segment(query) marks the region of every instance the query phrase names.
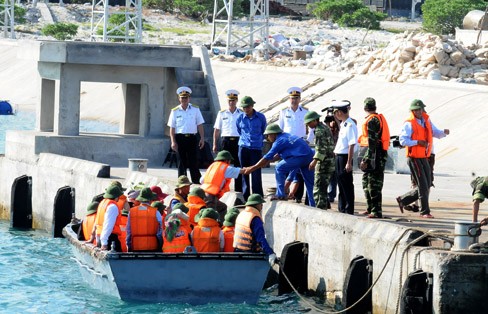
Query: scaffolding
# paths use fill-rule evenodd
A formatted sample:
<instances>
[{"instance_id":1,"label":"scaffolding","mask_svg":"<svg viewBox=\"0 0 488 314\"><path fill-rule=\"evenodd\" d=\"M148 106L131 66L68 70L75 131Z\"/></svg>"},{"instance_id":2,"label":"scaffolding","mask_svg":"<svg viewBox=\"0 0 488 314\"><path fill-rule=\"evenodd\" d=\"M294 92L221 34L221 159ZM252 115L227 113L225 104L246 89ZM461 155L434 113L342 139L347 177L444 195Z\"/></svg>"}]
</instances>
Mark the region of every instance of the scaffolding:
<instances>
[{"instance_id":1,"label":"scaffolding","mask_svg":"<svg viewBox=\"0 0 488 314\"><path fill-rule=\"evenodd\" d=\"M4 38L8 38L15 39L14 25L14 10L15 0L0 0L0 17L4 17L0 20L0 26L1 26L3 30L3 34Z\"/></svg>"},{"instance_id":2,"label":"scaffolding","mask_svg":"<svg viewBox=\"0 0 488 314\"><path fill-rule=\"evenodd\" d=\"M250 0L250 11L245 20L235 20L233 14L233 10L234 0L214 0L214 6L212 28L212 36L211 49L216 48L224 50L227 55L236 50L243 49L250 51L254 50L255 34L260 42L264 44L264 55L266 59L268 55L269 19L269 0ZM233 28L234 24L244 26L245 31L238 34ZM225 40L222 38L225 34ZM223 7L219 8L222 3Z\"/></svg>"},{"instance_id":3,"label":"scaffolding","mask_svg":"<svg viewBox=\"0 0 488 314\"><path fill-rule=\"evenodd\" d=\"M91 41L115 42L140 43L142 42L142 0L126 0L126 4L124 10L115 10L109 6L109 0L92 0L91 33ZM114 16L121 16L121 18L110 18Z\"/></svg>"}]
</instances>

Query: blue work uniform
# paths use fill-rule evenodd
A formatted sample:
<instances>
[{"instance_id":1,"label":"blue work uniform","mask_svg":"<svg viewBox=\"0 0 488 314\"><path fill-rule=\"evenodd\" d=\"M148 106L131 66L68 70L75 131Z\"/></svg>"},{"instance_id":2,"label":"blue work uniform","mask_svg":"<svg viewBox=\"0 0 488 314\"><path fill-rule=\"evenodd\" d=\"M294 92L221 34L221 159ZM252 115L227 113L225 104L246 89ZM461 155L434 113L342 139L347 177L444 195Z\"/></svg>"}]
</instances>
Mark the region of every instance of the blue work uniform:
<instances>
[{"instance_id":1,"label":"blue work uniform","mask_svg":"<svg viewBox=\"0 0 488 314\"><path fill-rule=\"evenodd\" d=\"M314 176L314 172L309 169L309 164L312 162L314 153L305 140L289 133L279 133L269 152L263 157L268 160L272 160L275 154L279 154L282 159L275 167L275 174L277 185L277 197L286 197L285 188L285 181L289 172L297 169L302 173L306 187L310 206L315 207L315 204L313 196Z\"/></svg>"},{"instance_id":2,"label":"blue work uniform","mask_svg":"<svg viewBox=\"0 0 488 314\"><path fill-rule=\"evenodd\" d=\"M264 135L263 136L266 126L266 119L264 115L254 110L252 115L249 117L243 113L237 118L236 124L237 130L240 136L238 144L239 146L238 156L240 161L241 167L248 167L254 165L261 159ZM261 174L261 168L251 173L252 179L252 193L263 195L262 179ZM242 175L242 190L244 199L247 199L251 193L251 188L249 175Z\"/></svg>"}]
</instances>

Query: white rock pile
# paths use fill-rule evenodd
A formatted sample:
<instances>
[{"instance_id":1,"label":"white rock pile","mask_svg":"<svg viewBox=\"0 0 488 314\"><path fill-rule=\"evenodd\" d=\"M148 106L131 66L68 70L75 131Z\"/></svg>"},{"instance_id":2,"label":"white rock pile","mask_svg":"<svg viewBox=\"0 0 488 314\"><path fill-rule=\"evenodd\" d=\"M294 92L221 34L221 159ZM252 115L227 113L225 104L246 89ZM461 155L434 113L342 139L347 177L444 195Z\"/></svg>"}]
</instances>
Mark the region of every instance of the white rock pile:
<instances>
[{"instance_id":1,"label":"white rock pile","mask_svg":"<svg viewBox=\"0 0 488 314\"><path fill-rule=\"evenodd\" d=\"M228 61L266 63L270 65L290 67L302 66L307 68L339 72L343 71L356 74L382 76L388 81L401 83L409 79L453 80L460 82L481 84L488 85L488 42L483 45L477 45L465 46L447 36L439 36L428 33L416 33L407 31L403 33L395 35L385 48L375 48L370 45L352 45L347 42L334 42L330 40L325 40L319 45L314 47L312 56L306 60L295 60L291 57L279 55L266 60L260 56L255 56L248 55L244 58L217 56L220 60Z\"/></svg>"}]
</instances>

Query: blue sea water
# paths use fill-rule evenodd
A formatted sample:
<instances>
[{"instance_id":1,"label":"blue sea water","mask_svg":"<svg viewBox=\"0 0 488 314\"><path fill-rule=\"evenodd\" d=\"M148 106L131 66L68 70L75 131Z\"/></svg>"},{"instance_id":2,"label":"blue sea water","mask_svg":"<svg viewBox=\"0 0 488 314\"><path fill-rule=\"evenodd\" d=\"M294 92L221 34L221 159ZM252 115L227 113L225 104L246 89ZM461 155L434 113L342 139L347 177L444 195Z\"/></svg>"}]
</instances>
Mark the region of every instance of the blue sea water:
<instances>
[{"instance_id":1,"label":"blue sea water","mask_svg":"<svg viewBox=\"0 0 488 314\"><path fill-rule=\"evenodd\" d=\"M306 312L311 313L308 308L301 305L297 296L293 295L276 296L276 287L263 292L257 305L237 304L212 304L197 306L193 306L186 304L168 304L160 303L154 304L125 302L113 297L105 295L85 284L80 275L78 266L72 258L72 253L67 240L63 238L52 238L46 232L35 230L24 231L9 228L8 221L0 221L0 313L175 313L195 314L200 313L301 313Z\"/></svg>"},{"instance_id":2,"label":"blue sea water","mask_svg":"<svg viewBox=\"0 0 488 314\"><path fill-rule=\"evenodd\" d=\"M13 115L0 115L0 154L3 154L5 151L5 138L7 130L31 130L35 129L35 113L31 111L20 111ZM101 121L89 120L80 120L80 132L89 132L112 133L117 133L119 129L117 125Z\"/></svg>"}]
</instances>

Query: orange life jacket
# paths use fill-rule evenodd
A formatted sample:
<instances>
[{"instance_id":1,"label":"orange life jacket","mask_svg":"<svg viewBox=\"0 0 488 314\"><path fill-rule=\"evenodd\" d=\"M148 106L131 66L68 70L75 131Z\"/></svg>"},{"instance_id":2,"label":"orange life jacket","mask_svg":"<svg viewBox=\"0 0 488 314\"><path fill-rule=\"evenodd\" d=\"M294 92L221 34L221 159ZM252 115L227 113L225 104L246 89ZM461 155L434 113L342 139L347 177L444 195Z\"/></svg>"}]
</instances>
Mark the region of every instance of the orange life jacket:
<instances>
[{"instance_id":1,"label":"orange life jacket","mask_svg":"<svg viewBox=\"0 0 488 314\"><path fill-rule=\"evenodd\" d=\"M367 126L370 120L375 117L379 120L380 124L380 129L381 135L380 140L383 150L387 151L389 147L390 143L390 135L389 128L387 122L385 118L382 114L370 114L366 119L362 127L362 133L359 138L358 142L360 146L365 147L369 146L368 137L368 128Z\"/></svg>"},{"instance_id":2,"label":"orange life jacket","mask_svg":"<svg viewBox=\"0 0 488 314\"><path fill-rule=\"evenodd\" d=\"M198 225L194 227L192 239L193 239L193 244L196 249L198 253L207 252L220 252L220 232L221 230L219 224L215 219L209 218L201 218L198 223Z\"/></svg>"},{"instance_id":3,"label":"orange life jacket","mask_svg":"<svg viewBox=\"0 0 488 314\"><path fill-rule=\"evenodd\" d=\"M116 202L120 212L125 209L124 208L124 207L127 201L127 196L123 194L121 196L120 194L118 201Z\"/></svg>"},{"instance_id":4,"label":"orange life jacket","mask_svg":"<svg viewBox=\"0 0 488 314\"><path fill-rule=\"evenodd\" d=\"M131 239L132 251L154 251L160 249L158 246L157 233L160 226L156 217L157 209L146 204L141 204L138 206L130 208L130 215Z\"/></svg>"},{"instance_id":5,"label":"orange life jacket","mask_svg":"<svg viewBox=\"0 0 488 314\"><path fill-rule=\"evenodd\" d=\"M430 157L432 148L433 141L432 134L432 129L429 117L426 113L422 113L423 118L425 122L425 127L422 127L417 121L413 113L411 113L409 119L406 120L406 122L410 122L412 127L412 131L411 140L423 140L428 143L427 147L423 147L419 145L411 146L407 147L406 151L407 157L418 158L426 158Z\"/></svg>"},{"instance_id":6,"label":"orange life jacket","mask_svg":"<svg viewBox=\"0 0 488 314\"><path fill-rule=\"evenodd\" d=\"M120 223L119 228L120 226L121 233L119 237L119 240L121 244L122 252L128 252L126 240L126 228L128 217L124 215L121 215L120 219Z\"/></svg>"},{"instance_id":7,"label":"orange life jacket","mask_svg":"<svg viewBox=\"0 0 488 314\"><path fill-rule=\"evenodd\" d=\"M227 162L221 161L214 161L209 167L206 171L203 179L203 183L200 187L207 193L216 196L219 198L226 192L230 191L229 187L232 179L225 179L225 172L229 165ZM221 189L223 181L225 183Z\"/></svg>"},{"instance_id":8,"label":"orange life jacket","mask_svg":"<svg viewBox=\"0 0 488 314\"><path fill-rule=\"evenodd\" d=\"M88 215L83 219L82 226L83 233L85 241L89 240L91 238L92 234L93 227L95 223L96 217L97 216L96 213L92 213L94 214Z\"/></svg>"},{"instance_id":9,"label":"orange life jacket","mask_svg":"<svg viewBox=\"0 0 488 314\"><path fill-rule=\"evenodd\" d=\"M188 202L185 203L185 206L189 208L188 214L189 218L189 223L194 227L197 223L193 220L200 210L202 208L206 206L205 200L202 200L199 196L189 195L188 198Z\"/></svg>"},{"instance_id":10,"label":"orange life jacket","mask_svg":"<svg viewBox=\"0 0 488 314\"><path fill-rule=\"evenodd\" d=\"M244 251L260 252L262 250L258 243L257 244L252 233L251 224L254 217L258 217L262 219L259 211L255 208L250 206L246 206L244 210L240 212L236 219L235 226L235 232L234 236L233 247L238 249Z\"/></svg>"},{"instance_id":11,"label":"orange life jacket","mask_svg":"<svg viewBox=\"0 0 488 314\"><path fill-rule=\"evenodd\" d=\"M163 235L163 252L166 253L182 253L187 246L191 246L191 242L189 236L190 232L186 228L182 228L182 226L181 225L175 236L171 242L167 239L165 235Z\"/></svg>"},{"instance_id":12,"label":"orange life jacket","mask_svg":"<svg viewBox=\"0 0 488 314\"><path fill-rule=\"evenodd\" d=\"M104 217L108 206L111 204L113 204L117 206L117 204L114 200L110 199L103 199L100 203L98 207L95 221L96 227L96 235L100 236L100 235L102 231L104 221ZM119 235L121 234L120 225L121 210L119 209L118 215L112 231L113 234Z\"/></svg>"},{"instance_id":13,"label":"orange life jacket","mask_svg":"<svg viewBox=\"0 0 488 314\"><path fill-rule=\"evenodd\" d=\"M223 252L234 252L233 242L235 230L235 227L230 227L224 226L222 229L222 230L224 234L224 239L225 241L224 248Z\"/></svg>"}]
</instances>

